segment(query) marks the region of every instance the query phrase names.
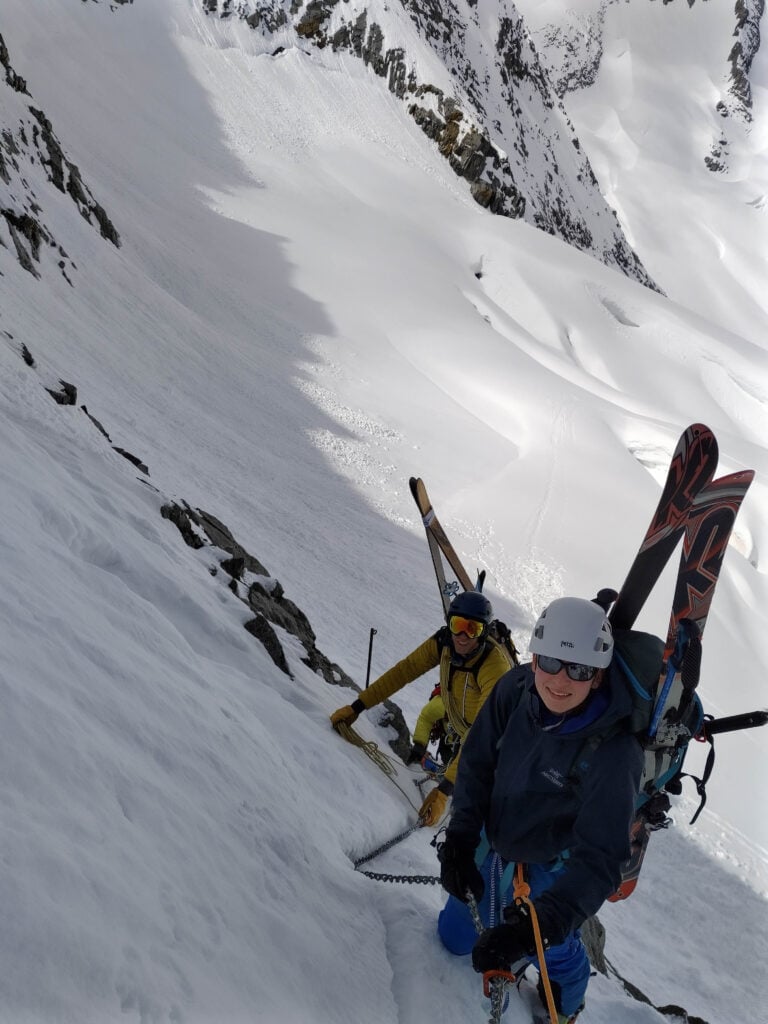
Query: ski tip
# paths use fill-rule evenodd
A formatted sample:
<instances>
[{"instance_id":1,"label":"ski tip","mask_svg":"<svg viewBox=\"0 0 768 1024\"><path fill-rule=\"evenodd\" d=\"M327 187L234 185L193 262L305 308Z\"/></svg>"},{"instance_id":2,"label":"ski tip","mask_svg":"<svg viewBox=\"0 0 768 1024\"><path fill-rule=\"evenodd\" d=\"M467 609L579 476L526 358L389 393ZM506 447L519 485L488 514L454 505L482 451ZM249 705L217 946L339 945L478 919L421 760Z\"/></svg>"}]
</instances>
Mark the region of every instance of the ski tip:
<instances>
[{"instance_id":1,"label":"ski tip","mask_svg":"<svg viewBox=\"0 0 768 1024\"><path fill-rule=\"evenodd\" d=\"M420 482L420 478L414 477L409 477L409 487L413 496L415 497L418 486Z\"/></svg>"},{"instance_id":2,"label":"ski tip","mask_svg":"<svg viewBox=\"0 0 768 1024\"><path fill-rule=\"evenodd\" d=\"M694 423L687 427L683 432L678 442L678 451L685 451L694 448L700 452L700 456L711 466L713 476L719 455L719 446L714 432L706 425L702 423Z\"/></svg>"}]
</instances>

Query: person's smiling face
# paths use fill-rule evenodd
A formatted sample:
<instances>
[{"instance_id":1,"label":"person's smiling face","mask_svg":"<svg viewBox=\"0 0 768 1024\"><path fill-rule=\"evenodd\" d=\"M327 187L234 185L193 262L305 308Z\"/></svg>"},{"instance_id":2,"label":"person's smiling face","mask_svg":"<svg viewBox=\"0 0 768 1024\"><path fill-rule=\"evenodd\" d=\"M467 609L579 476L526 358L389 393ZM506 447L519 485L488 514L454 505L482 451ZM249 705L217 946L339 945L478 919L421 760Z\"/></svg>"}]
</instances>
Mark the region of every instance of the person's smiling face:
<instances>
[{"instance_id":1,"label":"person's smiling face","mask_svg":"<svg viewBox=\"0 0 768 1024\"><path fill-rule=\"evenodd\" d=\"M485 632L485 624L481 621L458 615L451 615L448 621L453 647L456 654L463 658L468 657L478 648Z\"/></svg>"},{"instance_id":2,"label":"person's smiling face","mask_svg":"<svg viewBox=\"0 0 768 1024\"><path fill-rule=\"evenodd\" d=\"M473 618L466 618L462 615L452 615L449 622L454 649L460 657L467 657L480 646L480 642L485 631L484 625ZM471 632L475 636L469 636Z\"/></svg>"},{"instance_id":3,"label":"person's smiling face","mask_svg":"<svg viewBox=\"0 0 768 1024\"><path fill-rule=\"evenodd\" d=\"M470 638L466 633L462 632L461 633L452 635L452 641L455 652L463 658L467 657L479 647L479 639L475 638Z\"/></svg>"},{"instance_id":4,"label":"person's smiling face","mask_svg":"<svg viewBox=\"0 0 768 1024\"><path fill-rule=\"evenodd\" d=\"M566 670L567 663L559 662L560 668L555 672L544 671L539 664L540 658L534 654L533 662L535 687L538 695L548 710L556 714L564 714L577 708L588 698L590 691L599 687L603 672L597 669L593 677L585 681L577 681L570 678ZM544 659L545 662L552 661L558 659Z\"/></svg>"}]
</instances>

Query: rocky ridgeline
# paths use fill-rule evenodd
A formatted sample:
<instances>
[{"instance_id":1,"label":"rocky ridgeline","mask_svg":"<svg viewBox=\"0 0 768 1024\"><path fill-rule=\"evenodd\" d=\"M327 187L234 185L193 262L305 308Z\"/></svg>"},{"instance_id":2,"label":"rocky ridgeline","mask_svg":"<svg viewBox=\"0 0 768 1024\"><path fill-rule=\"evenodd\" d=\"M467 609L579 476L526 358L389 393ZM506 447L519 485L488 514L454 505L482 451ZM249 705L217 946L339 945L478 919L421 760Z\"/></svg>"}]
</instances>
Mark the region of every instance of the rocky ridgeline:
<instances>
[{"instance_id":1,"label":"rocky ridgeline","mask_svg":"<svg viewBox=\"0 0 768 1024\"><path fill-rule=\"evenodd\" d=\"M106 213L83 181L79 168L67 158L48 118L33 102L25 80L12 66L5 41L0 34L0 246L13 253L22 267L36 277L41 277L41 257L45 255L54 260L65 279L72 285L76 266L44 221L45 206L51 202L53 187L70 198L86 221L99 230L101 236L116 246L120 245L119 235Z\"/></svg>"},{"instance_id":2,"label":"rocky ridgeline","mask_svg":"<svg viewBox=\"0 0 768 1024\"><path fill-rule=\"evenodd\" d=\"M752 121L752 93L749 75L753 61L760 47L760 22L765 9L765 0L735 0L734 8L735 24L733 35L735 39L728 56L728 62L730 66L730 92L733 102L729 105L731 114L742 117L747 123Z\"/></svg>"},{"instance_id":3,"label":"rocky ridgeline","mask_svg":"<svg viewBox=\"0 0 768 1024\"><path fill-rule=\"evenodd\" d=\"M606 9L614 0L603 0L598 9L591 12L570 9L562 13L563 21L542 26L532 36L541 59L544 63L556 94L562 99L569 92L574 92L591 86L597 78L603 55L603 32Z\"/></svg>"},{"instance_id":4,"label":"rocky ridgeline","mask_svg":"<svg viewBox=\"0 0 768 1024\"><path fill-rule=\"evenodd\" d=\"M563 12L561 22L540 27L534 34L534 41L557 95L562 99L568 93L590 86L596 80L603 54L603 37L606 14L610 7L629 0L603 0L593 12L579 12L577 5ZM726 90L715 109L724 122L717 138L711 144L709 153L703 157L706 166L713 172L727 171L729 162L729 119L747 127L751 124L753 100L749 75L752 64L760 46L760 21L765 9L765 0L717 0L724 5L728 4L733 12L733 30L730 37L723 38L723 74ZM695 26L697 0L662 0L660 9L680 5L690 10L691 26ZM646 4L654 0L630 0L637 4ZM699 6L711 0L698 0Z\"/></svg>"},{"instance_id":5,"label":"rocky ridgeline","mask_svg":"<svg viewBox=\"0 0 768 1024\"><path fill-rule=\"evenodd\" d=\"M304 651L301 661L328 684L349 688L355 694L340 698L340 703L351 702L361 688L346 672L318 649L315 634L305 613L292 601L286 597L282 586L256 557L237 541L225 524L212 514L181 501L166 499L161 495L161 515L176 526L184 543L196 550L203 550L207 566L212 578L227 586L252 613L243 628L262 645L276 666L290 679L294 678L280 637L281 633L297 639ZM56 403L63 406L78 406L78 387L66 380L47 380L29 347L5 332L26 366L37 374L41 384ZM410 748L410 733L399 706L385 700L381 710L379 725L392 727L396 734L390 745L397 755L404 758ZM113 442L103 424L83 403L80 409L109 445L142 473L141 482L149 487L149 468L141 458Z\"/></svg>"},{"instance_id":6,"label":"rocky ridgeline","mask_svg":"<svg viewBox=\"0 0 768 1024\"><path fill-rule=\"evenodd\" d=\"M752 121L753 100L749 74L753 61L760 47L760 21L765 9L765 0L736 0L734 9L735 21L733 36L735 40L728 56L730 86L727 99L718 101L716 108L724 123L719 138L713 141L710 152L705 158L705 165L715 173L729 171L729 136L732 122L749 127Z\"/></svg>"},{"instance_id":7,"label":"rocky ridgeline","mask_svg":"<svg viewBox=\"0 0 768 1024\"><path fill-rule=\"evenodd\" d=\"M359 694L360 688L347 673L317 648L315 634L305 613L292 601L286 597L279 581L273 578L263 564L238 543L227 527L214 516L200 509L194 509L184 502L170 501L161 506L161 514L176 525L185 543L195 549L205 548L208 556L213 554L215 561L210 570L213 577L222 576L228 587L248 608L253 615L245 624L246 631L262 644L276 666L289 677L293 678L279 635L282 631L299 640L305 653L300 660L328 684L347 687ZM404 758L410 749L410 734L399 706L385 700L379 720L379 725L392 727L397 735L389 744L397 755ZM354 696L341 699L351 701Z\"/></svg>"},{"instance_id":8,"label":"rocky ridgeline","mask_svg":"<svg viewBox=\"0 0 768 1024\"><path fill-rule=\"evenodd\" d=\"M306 0L200 0L205 13L224 22L243 21L263 38L266 51L278 56L288 45L351 54L383 80L458 175L467 181L475 201L494 213L525 220L596 257L650 287L656 287L625 238L614 211L607 205L573 128L520 17L511 3L500 0L492 36L487 34L488 17L481 19L474 0L394 0ZM435 81L425 80L423 67L435 67Z\"/></svg>"}]
</instances>

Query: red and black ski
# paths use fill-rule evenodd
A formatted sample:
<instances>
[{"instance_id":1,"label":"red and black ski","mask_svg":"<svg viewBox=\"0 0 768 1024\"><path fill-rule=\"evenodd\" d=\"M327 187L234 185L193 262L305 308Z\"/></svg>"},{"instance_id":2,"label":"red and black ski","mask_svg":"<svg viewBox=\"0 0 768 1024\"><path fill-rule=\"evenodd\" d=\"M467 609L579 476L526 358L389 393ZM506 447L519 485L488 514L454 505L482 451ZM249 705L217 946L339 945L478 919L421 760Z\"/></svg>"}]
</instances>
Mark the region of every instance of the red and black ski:
<instances>
[{"instance_id":1,"label":"red and black ski","mask_svg":"<svg viewBox=\"0 0 768 1024\"><path fill-rule=\"evenodd\" d=\"M632 628L651 591L658 580L685 529L690 511L697 495L713 478L718 463L718 446L714 434L706 425L697 423L688 427L681 436L672 457L666 481L659 502L647 531L610 614L610 620L614 630Z\"/></svg>"},{"instance_id":2,"label":"red and black ski","mask_svg":"<svg viewBox=\"0 0 768 1024\"><path fill-rule=\"evenodd\" d=\"M658 764L665 754L670 760L670 779L681 769L685 746L692 735L686 721L686 711L691 706L698 683L701 658L701 641L730 536L741 504L754 477L754 472L748 469L709 482L691 501L683 528L683 544L665 648L663 665L647 736L643 744L646 757L640 797L646 801L639 808L631 830L632 858L622 869L622 884L610 900L615 901L627 898L636 886L651 832L666 825L669 800L661 790L666 779L657 779Z\"/></svg>"},{"instance_id":3,"label":"red and black ski","mask_svg":"<svg viewBox=\"0 0 768 1024\"><path fill-rule=\"evenodd\" d=\"M702 634L732 529L741 504L754 477L754 471L746 470L722 477L710 483L694 498L684 527L683 544L668 633L665 658L673 652L678 623L683 619L693 620Z\"/></svg>"}]
</instances>

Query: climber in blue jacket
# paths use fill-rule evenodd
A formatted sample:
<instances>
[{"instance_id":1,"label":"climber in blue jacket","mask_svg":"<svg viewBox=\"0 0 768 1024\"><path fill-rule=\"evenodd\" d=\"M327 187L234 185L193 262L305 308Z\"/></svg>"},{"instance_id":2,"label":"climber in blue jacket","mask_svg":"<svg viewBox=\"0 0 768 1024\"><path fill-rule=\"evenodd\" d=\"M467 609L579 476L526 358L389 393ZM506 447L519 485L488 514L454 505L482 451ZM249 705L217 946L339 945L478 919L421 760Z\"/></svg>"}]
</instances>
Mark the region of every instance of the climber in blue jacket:
<instances>
[{"instance_id":1,"label":"climber in blue jacket","mask_svg":"<svg viewBox=\"0 0 768 1024\"><path fill-rule=\"evenodd\" d=\"M643 763L643 749L629 730L631 694L618 678L619 664L612 663L613 637L604 609L592 601L563 597L551 603L540 616L529 644L533 660L503 675L482 708L465 743L453 797L452 815L440 853L442 885L450 895L437 923L441 941L453 954L472 954L476 971L505 970L524 961L536 963L533 924L524 906L509 905L513 866L523 863L546 951L545 959L561 1024L574 1022L582 1008L591 968L578 929L617 888L621 879L621 866L630 856L629 834ZM486 931L479 940L467 905L467 890L475 896ZM584 774L574 775L574 762L589 748Z\"/></svg>"}]
</instances>

